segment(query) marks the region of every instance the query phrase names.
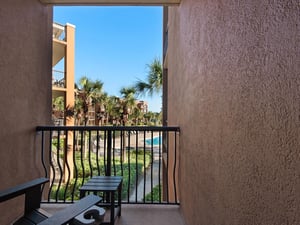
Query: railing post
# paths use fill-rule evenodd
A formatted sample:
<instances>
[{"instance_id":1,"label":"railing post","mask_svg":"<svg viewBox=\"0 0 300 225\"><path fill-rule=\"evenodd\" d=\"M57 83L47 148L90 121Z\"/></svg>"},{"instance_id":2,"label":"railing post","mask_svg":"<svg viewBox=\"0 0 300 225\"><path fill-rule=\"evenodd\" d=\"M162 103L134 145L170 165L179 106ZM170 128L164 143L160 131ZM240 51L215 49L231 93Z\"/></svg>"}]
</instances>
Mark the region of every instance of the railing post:
<instances>
[{"instance_id":1,"label":"railing post","mask_svg":"<svg viewBox=\"0 0 300 225\"><path fill-rule=\"evenodd\" d=\"M106 176L111 176L111 158L112 154L111 156L112 150L112 131L110 130L108 130L107 141L107 161Z\"/></svg>"}]
</instances>

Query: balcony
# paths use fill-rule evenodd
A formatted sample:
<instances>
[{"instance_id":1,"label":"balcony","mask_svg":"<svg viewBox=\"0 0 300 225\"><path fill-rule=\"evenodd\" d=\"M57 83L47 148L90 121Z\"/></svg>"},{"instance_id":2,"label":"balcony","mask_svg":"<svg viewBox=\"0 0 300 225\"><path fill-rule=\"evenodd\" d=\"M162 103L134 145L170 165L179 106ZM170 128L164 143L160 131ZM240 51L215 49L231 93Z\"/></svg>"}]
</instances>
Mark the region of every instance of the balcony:
<instances>
[{"instance_id":1,"label":"balcony","mask_svg":"<svg viewBox=\"0 0 300 225\"><path fill-rule=\"evenodd\" d=\"M62 25L57 23L53 23L53 48L52 62L52 66L55 66L64 56L65 58L66 41L66 34L65 27Z\"/></svg>"},{"instance_id":2,"label":"balcony","mask_svg":"<svg viewBox=\"0 0 300 225\"><path fill-rule=\"evenodd\" d=\"M44 176L50 178L49 187L45 187L44 194L43 208L48 212L52 213L79 199L79 193L78 188L84 184L90 177L97 175L114 175L123 176L122 199L122 215L117 224L146 224L145 220L152 224L184 224L180 214L180 204L178 186L178 177L179 127L135 127L95 126L78 127L60 126L41 127L37 130L42 162L44 169Z\"/></svg>"},{"instance_id":3,"label":"balcony","mask_svg":"<svg viewBox=\"0 0 300 225\"><path fill-rule=\"evenodd\" d=\"M65 72L57 70L53 70L52 73L52 84L53 88L66 88L65 79Z\"/></svg>"}]
</instances>

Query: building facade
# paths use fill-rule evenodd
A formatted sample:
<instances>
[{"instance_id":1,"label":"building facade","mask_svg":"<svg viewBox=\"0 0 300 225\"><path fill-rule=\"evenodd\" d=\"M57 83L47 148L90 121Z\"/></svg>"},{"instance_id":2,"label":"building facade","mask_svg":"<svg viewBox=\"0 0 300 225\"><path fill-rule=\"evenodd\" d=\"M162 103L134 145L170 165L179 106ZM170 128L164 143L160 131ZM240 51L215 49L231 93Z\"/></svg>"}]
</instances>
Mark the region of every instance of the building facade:
<instances>
[{"instance_id":1,"label":"building facade","mask_svg":"<svg viewBox=\"0 0 300 225\"><path fill-rule=\"evenodd\" d=\"M52 6L47 6L36 0L22 1L15 0L11 1L0 1L0 72L2 80L0 83L0 101L3 106L0 111L1 124L0 135L1 145L0 156L1 160L0 167L0 188L1 190L42 176L42 166L40 162L36 144L36 139L41 137L35 131L37 124L51 124L52 88L52 33L53 29ZM24 206L21 198L11 200L0 204L0 224L9 224L15 219L21 215Z\"/></svg>"},{"instance_id":2,"label":"building facade","mask_svg":"<svg viewBox=\"0 0 300 225\"><path fill-rule=\"evenodd\" d=\"M63 110L57 110L53 109L52 120L55 125L74 125L74 121L73 117L67 117L66 113L66 109L70 109L74 108L75 98L75 89L74 85L75 69L75 26L71 24L62 25L57 23L53 23L53 27L52 66L53 67L52 74L52 101L59 97L63 99Z\"/></svg>"},{"instance_id":3,"label":"building facade","mask_svg":"<svg viewBox=\"0 0 300 225\"><path fill-rule=\"evenodd\" d=\"M300 204L300 166L299 162L300 150L300 38L300 8L299 1L214 1L182 0L178 7L169 7L164 26L168 41L165 47L165 71L167 71L167 93L163 93L167 99L168 125L180 125L180 192L181 208L187 224L210 225L258 225L300 224L299 208Z\"/></svg>"}]
</instances>

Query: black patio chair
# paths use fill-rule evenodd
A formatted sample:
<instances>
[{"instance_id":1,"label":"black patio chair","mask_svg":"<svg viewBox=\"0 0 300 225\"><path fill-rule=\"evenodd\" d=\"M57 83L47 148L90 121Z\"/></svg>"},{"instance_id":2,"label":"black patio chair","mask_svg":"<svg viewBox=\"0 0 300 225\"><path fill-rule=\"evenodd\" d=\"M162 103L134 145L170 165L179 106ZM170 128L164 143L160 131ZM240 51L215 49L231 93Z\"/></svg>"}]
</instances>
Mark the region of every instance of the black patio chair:
<instances>
[{"instance_id":1,"label":"black patio chair","mask_svg":"<svg viewBox=\"0 0 300 225\"><path fill-rule=\"evenodd\" d=\"M42 185L48 182L50 180L42 177L37 179L33 180L14 187L0 192L0 202L3 202L21 195L25 194L25 202L24 215L20 218L13 224L18 225L55 225L66 224L71 223L74 218L102 200L101 197L94 195L89 195L75 203L58 212L51 216L44 211L40 209L42 190Z\"/></svg>"}]
</instances>

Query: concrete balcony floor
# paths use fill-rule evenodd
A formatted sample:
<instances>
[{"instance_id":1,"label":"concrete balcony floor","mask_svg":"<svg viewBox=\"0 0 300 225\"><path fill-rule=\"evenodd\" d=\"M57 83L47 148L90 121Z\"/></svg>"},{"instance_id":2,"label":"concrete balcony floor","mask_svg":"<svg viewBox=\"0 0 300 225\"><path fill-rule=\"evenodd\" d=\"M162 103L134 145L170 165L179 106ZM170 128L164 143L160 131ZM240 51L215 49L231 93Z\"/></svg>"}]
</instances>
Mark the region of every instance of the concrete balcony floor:
<instances>
[{"instance_id":1,"label":"concrete balcony floor","mask_svg":"<svg viewBox=\"0 0 300 225\"><path fill-rule=\"evenodd\" d=\"M154 225L152 224L161 225L185 225L183 218L180 211L180 206L174 205L154 205L122 204L122 216L116 220L115 225ZM55 212L60 210L67 206L67 204L43 204L41 208L51 214L55 213ZM105 222L109 214L109 212L106 212Z\"/></svg>"}]
</instances>

